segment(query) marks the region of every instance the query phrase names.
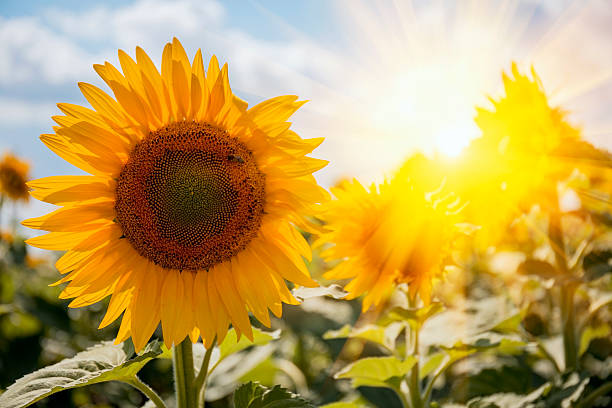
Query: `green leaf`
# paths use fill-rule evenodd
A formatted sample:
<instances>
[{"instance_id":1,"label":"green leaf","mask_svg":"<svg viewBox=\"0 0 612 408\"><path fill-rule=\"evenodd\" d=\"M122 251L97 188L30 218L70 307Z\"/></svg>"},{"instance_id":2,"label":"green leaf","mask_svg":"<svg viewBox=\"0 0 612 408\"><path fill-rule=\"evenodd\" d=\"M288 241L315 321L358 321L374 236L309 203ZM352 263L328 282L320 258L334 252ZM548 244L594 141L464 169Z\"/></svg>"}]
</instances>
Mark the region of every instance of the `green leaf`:
<instances>
[{"instance_id":1,"label":"green leaf","mask_svg":"<svg viewBox=\"0 0 612 408\"><path fill-rule=\"evenodd\" d=\"M318 407L321 408L367 408L371 406L362 398L357 399L353 401L340 401L327 404Z\"/></svg>"},{"instance_id":2,"label":"green leaf","mask_svg":"<svg viewBox=\"0 0 612 408\"><path fill-rule=\"evenodd\" d=\"M420 367L420 378L424 378L431 373L437 370L443 363L447 357L446 353L439 352L431 355L424 364Z\"/></svg>"},{"instance_id":3,"label":"green leaf","mask_svg":"<svg viewBox=\"0 0 612 408\"><path fill-rule=\"evenodd\" d=\"M588 377L582 378L575 372L567 376L563 382L557 383L546 383L527 395L523 395L512 393L500 393L491 395L484 397L476 397L468 402L468 408L530 408L541 407L568 408L575 407L577 402L583 397L590 379Z\"/></svg>"},{"instance_id":4,"label":"green leaf","mask_svg":"<svg viewBox=\"0 0 612 408\"><path fill-rule=\"evenodd\" d=\"M66 389L74 388L107 381L123 381L130 380L145 364L163 353L162 343L154 341L147 345L140 354L133 356L133 347L131 343L124 343L116 346L111 342L107 342L94 346L67 359L29 374L19 379L0 396L0 406L7 408L17 408L26 407L50 395Z\"/></svg>"},{"instance_id":5,"label":"green leaf","mask_svg":"<svg viewBox=\"0 0 612 408\"><path fill-rule=\"evenodd\" d=\"M401 323L393 323L386 327L374 325L368 325L358 328L354 328L348 324L337 330L331 330L326 332L323 336L324 339L353 338L366 340L380 345L393 352L395 348L395 341L403 327Z\"/></svg>"},{"instance_id":6,"label":"green leaf","mask_svg":"<svg viewBox=\"0 0 612 408\"><path fill-rule=\"evenodd\" d=\"M538 276L544 279L550 279L559 276L555 267L548 262L540 260L534 259L527 259L518 266L517 273L524 275L533 275Z\"/></svg>"},{"instance_id":7,"label":"green leaf","mask_svg":"<svg viewBox=\"0 0 612 408\"><path fill-rule=\"evenodd\" d=\"M547 383L527 395L523 395L511 393L499 393L484 397L478 397L468 402L467 407L470 408L522 408L533 407L532 403L536 401L549 392L551 388L551 385Z\"/></svg>"},{"instance_id":8,"label":"green leaf","mask_svg":"<svg viewBox=\"0 0 612 408\"><path fill-rule=\"evenodd\" d=\"M474 398L503 393L512 393L522 395L528 394L533 388L533 373L528 365L510 363L499 366L482 368L475 366L474 370L459 377L453 386L463 391L467 400Z\"/></svg>"},{"instance_id":9,"label":"green leaf","mask_svg":"<svg viewBox=\"0 0 612 408\"><path fill-rule=\"evenodd\" d=\"M607 249L603 250L594 250L587 254L585 256L583 260L584 278L589 281L598 279L607 274L612 272L612 254L612 250Z\"/></svg>"},{"instance_id":10,"label":"green leaf","mask_svg":"<svg viewBox=\"0 0 612 408\"><path fill-rule=\"evenodd\" d=\"M210 401L218 400L232 393L243 383L242 378L248 377L250 373L272 356L275 350L274 344L268 344L256 347L252 347L230 355L219 363L214 365L214 370L210 369L207 384L206 398Z\"/></svg>"},{"instance_id":11,"label":"green leaf","mask_svg":"<svg viewBox=\"0 0 612 408\"><path fill-rule=\"evenodd\" d=\"M352 380L353 387L366 386L397 388L401 380L411 369L417 361L416 357L410 356L403 362L395 357L388 357L371 357L360 359L349 365L335 375L335 378L347 378Z\"/></svg>"},{"instance_id":12,"label":"green leaf","mask_svg":"<svg viewBox=\"0 0 612 408\"><path fill-rule=\"evenodd\" d=\"M598 291L594 291L590 296L592 301L589 307L589 314L594 314L604 307L608 305L608 304L612 304L612 293L608 292Z\"/></svg>"},{"instance_id":13,"label":"green leaf","mask_svg":"<svg viewBox=\"0 0 612 408\"><path fill-rule=\"evenodd\" d=\"M300 287L293 290L292 293L295 297L302 301L309 298L325 296L334 298L335 299L341 299L345 297L348 293L340 286L336 284L333 284L325 288L324 286L314 288Z\"/></svg>"},{"instance_id":14,"label":"green leaf","mask_svg":"<svg viewBox=\"0 0 612 408\"><path fill-rule=\"evenodd\" d=\"M439 302L434 302L421 308L412 308L408 309L400 307L396 307L392 309L381 319L380 324L385 325L396 321L409 323L413 327L418 326L422 326L428 319L444 310L443 304Z\"/></svg>"},{"instance_id":15,"label":"green leaf","mask_svg":"<svg viewBox=\"0 0 612 408\"><path fill-rule=\"evenodd\" d=\"M484 337L480 336L477 340L467 343L460 341L456 343L451 347L440 346L449 356L451 359L451 363L477 352L495 351L504 354L516 354L522 351L526 344L525 342L518 340L505 337L495 338L497 337L491 334Z\"/></svg>"},{"instance_id":16,"label":"green leaf","mask_svg":"<svg viewBox=\"0 0 612 408\"><path fill-rule=\"evenodd\" d=\"M278 339L280 335L280 329L273 332L265 332L259 329L253 328L253 343L243 335L238 342L237 335L234 329L231 329L224 340L219 346L220 356L217 363L221 361L230 355L238 352L252 346L259 345L264 345L270 342L270 341Z\"/></svg>"},{"instance_id":17,"label":"green leaf","mask_svg":"<svg viewBox=\"0 0 612 408\"><path fill-rule=\"evenodd\" d=\"M519 312L509 317L494 325L490 330L497 333L519 333L524 313Z\"/></svg>"},{"instance_id":18,"label":"green leaf","mask_svg":"<svg viewBox=\"0 0 612 408\"><path fill-rule=\"evenodd\" d=\"M592 340L599 338L605 338L609 336L611 332L610 324L603 323L598 326L587 326L584 330L581 337L580 341L579 356L582 356L587 349Z\"/></svg>"},{"instance_id":19,"label":"green leaf","mask_svg":"<svg viewBox=\"0 0 612 408\"><path fill-rule=\"evenodd\" d=\"M258 383L250 382L240 386L234 393L234 408L314 408L314 405L286 389L278 385L271 388L265 387Z\"/></svg>"}]
</instances>

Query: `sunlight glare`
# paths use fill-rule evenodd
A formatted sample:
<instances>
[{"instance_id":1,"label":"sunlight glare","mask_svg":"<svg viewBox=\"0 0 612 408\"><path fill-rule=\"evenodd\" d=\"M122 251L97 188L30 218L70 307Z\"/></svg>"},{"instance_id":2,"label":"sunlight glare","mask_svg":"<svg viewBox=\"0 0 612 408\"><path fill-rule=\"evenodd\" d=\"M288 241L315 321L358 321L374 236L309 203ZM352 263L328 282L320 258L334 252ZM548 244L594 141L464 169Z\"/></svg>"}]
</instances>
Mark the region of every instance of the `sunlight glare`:
<instances>
[{"instance_id":1,"label":"sunlight glare","mask_svg":"<svg viewBox=\"0 0 612 408\"><path fill-rule=\"evenodd\" d=\"M478 132L473 120L474 113L473 106L483 99L480 89L479 79L473 70L463 69L455 62L439 60L417 66L404 65L405 71L391 78L376 90L372 90L372 124L386 137L401 135L414 143L415 139L419 141L418 148L426 153L438 152L453 157L459 155L462 149L469 144L470 140L478 136Z\"/></svg>"}]
</instances>

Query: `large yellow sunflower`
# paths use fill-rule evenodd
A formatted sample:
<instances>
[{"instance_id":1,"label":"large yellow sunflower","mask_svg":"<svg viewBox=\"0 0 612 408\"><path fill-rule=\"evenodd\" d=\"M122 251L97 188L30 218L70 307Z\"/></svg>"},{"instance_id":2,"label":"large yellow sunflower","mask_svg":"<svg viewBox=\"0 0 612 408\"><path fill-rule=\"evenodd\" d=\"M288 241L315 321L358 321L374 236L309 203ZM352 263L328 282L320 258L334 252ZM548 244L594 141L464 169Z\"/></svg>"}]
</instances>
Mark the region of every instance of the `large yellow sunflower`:
<instances>
[{"instance_id":1,"label":"large yellow sunflower","mask_svg":"<svg viewBox=\"0 0 612 408\"><path fill-rule=\"evenodd\" d=\"M132 337L136 350L143 348L161 320L165 345L179 344L188 334L194 343L201 336L208 347L216 336L222 342L231 322L238 333L253 339L248 310L263 324L270 326L269 310L280 317L283 303L296 303L285 283L285 279L299 285L314 286L302 258L311 258L309 245L294 226L306 226L304 217L327 197L312 175L328 162L306 156L322 142L322 138L304 140L291 130L287 120L303 103L294 96L275 97L247 110L247 103L234 96L229 86L227 64L221 70L214 55L205 71L200 49L191 63L177 38L163 49L161 74L141 47L136 49L136 62L122 50L118 53L123 74L108 62L93 67L114 93L115 99L93 85L82 83L78 85L94 110L70 104L58 104L65 116L56 116L55 134L43 134L40 139L55 153L91 175L49 177L30 182L33 197L63 207L48 215L24 221L23 225L52 232L26 241L31 245L44 249L68 251L55 264L64 277L56 283L70 282L59 297L72 298L71 307L86 306L111 295L109 307L100 327L105 327L124 313L116 342Z\"/></svg>"},{"instance_id":2,"label":"large yellow sunflower","mask_svg":"<svg viewBox=\"0 0 612 408\"><path fill-rule=\"evenodd\" d=\"M26 183L28 179L28 174L30 166L27 162L21 160L12 154L7 152L0 161L0 189L2 194L13 200L17 201L22 200L27 202L29 198L28 189Z\"/></svg>"},{"instance_id":3,"label":"large yellow sunflower","mask_svg":"<svg viewBox=\"0 0 612 408\"><path fill-rule=\"evenodd\" d=\"M324 249L322 256L327 260L343 260L323 276L328 279L352 279L345 287L348 300L366 294L362 304L364 312L372 306L377 307L391 292L397 284L408 283L410 297L414 299L418 293L424 303L429 304L433 279L439 277L450 260L452 242L459 230L457 222L461 203L452 195L443 195L441 191L427 192L400 171L393 179L366 189L356 180L344 182L331 190L336 199L325 204L324 218L326 231L320 237L318 243L333 243L331 247Z\"/></svg>"}]
</instances>

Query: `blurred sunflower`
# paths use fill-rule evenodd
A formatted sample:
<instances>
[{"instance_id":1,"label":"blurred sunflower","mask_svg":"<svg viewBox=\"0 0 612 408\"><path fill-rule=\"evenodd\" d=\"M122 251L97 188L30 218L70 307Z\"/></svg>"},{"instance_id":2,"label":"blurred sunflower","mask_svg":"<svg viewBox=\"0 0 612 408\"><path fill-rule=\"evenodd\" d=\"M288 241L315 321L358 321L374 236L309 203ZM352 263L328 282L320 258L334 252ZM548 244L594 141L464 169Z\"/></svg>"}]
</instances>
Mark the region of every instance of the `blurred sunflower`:
<instances>
[{"instance_id":1,"label":"blurred sunflower","mask_svg":"<svg viewBox=\"0 0 612 408\"><path fill-rule=\"evenodd\" d=\"M205 70L200 49L191 63L178 39L164 47L160 73L145 52L137 46L135 61L123 51L118 52L123 74L108 62L93 67L114 93L115 99L93 85L82 83L78 85L94 110L70 104L57 105L66 116L56 116L55 134L42 134L41 139L53 152L92 175L49 177L30 182L33 197L63 207L47 215L22 222L26 226L53 232L27 241L30 245L45 249L67 251L56 263L58 270L67 276L55 283L70 282L59 297L72 298L71 307L86 306L112 295L101 329L123 315L116 342L132 337L136 350L142 349L161 320L164 342L169 346L181 342L188 334L194 343L201 336L208 347L216 336L222 342L231 322L238 333L253 339L248 310L265 325L270 326L269 310L280 317L283 303L297 303L286 286L285 279L299 285L318 286L310 277L302 257L310 259L310 246L294 226L309 227L304 217L328 196L311 175L328 162L306 156L322 142L322 138L305 140L289 129L288 119L303 103L294 96L276 97L247 110L247 104L233 95L229 85L227 63L221 70L214 55Z\"/></svg>"},{"instance_id":2,"label":"blurred sunflower","mask_svg":"<svg viewBox=\"0 0 612 408\"><path fill-rule=\"evenodd\" d=\"M567 180L577 169L596 178L602 176L605 168L610 169L610 154L596 148L581 138L581 131L569 123L563 110L550 105L539 78L532 68L530 77L519 72L517 65L513 63L510 76L503 73L504 95L498 99L491 99L492 109L477 108L476 122L482 133L480 137L472 141L459 158L453 161L442 162L425 158L415 158L412 173L418 170L429 180L429 184L445 179L448 190L453 191L467 203L464 213L466 221L482 227L471 242L481 249L497 244L506 234L508 225L518 216L537 204L547 210L555 209L558 205L557 183ZM585 190L579 191L584 201L593 194Z\"/></svg>"},{"instance_id":3,"label":"blurred sunflower","mask_svg":"<svg viewBox=\"0 0 612 408\"><path fill-rule=\"evenodd\" d=\"M463 171L460 177L479 181L468 188L470 200L475 202L474 210L483 213L488 204L483 204L497 195L506 204L501 203L498 213L525 210L535 203L547 208L556 208L558 200L557 183L566 180L576 169L596 175L605 167L610 167L611 158L608 153L596 148L581 138L581 131L567 121L567 113L560 108L550 106L541 82L534 69L530 70L532 79L518 71L517 64L512 64L512 77L503 74L505 95L497 100L491 99L494 109L477 108L476 123L482 132L482 136L474 140L465 153Z\"/></svg>"},{"instance_id":4,"label":"blurred sunflower","mask_svg":"<svg viewBox=\"0 0 612 408\"><path fill-rule=\"evenodd\" d=\"M345 287L348 300L365 294L362 307L365 312L372 306L376 307L389 296L397 284L407 283L410 297L415 300L417 293L426 305L430 302L433 280L441 275L444 268L450 261L453 240L461 231L459 221L460 203L452 194L442 195L440 191L427 192L400 172L394 178L377 186L373 184L368 190L356 180L346 181L331 190L336 199L325 204L324 218L326 231L320 236L317 245L328 242L334 244L321 253L326 260L343 260L323 276L328 279L352 279Z\"/></svg>"},{"instance_id":5,"label":"blurred sunflower","mask_svg":"<svg viewBox=\"0 0 612 408\"><path fill-rule=\"evenodd\" d=\"M21 160L15 156L9 153L6 153L0 162L0 186L2 194L14 201L28 201L29 197L28 190L26 183L28 179L28 174L30 166L27 162Z\"/></svg>"}]
</instances>

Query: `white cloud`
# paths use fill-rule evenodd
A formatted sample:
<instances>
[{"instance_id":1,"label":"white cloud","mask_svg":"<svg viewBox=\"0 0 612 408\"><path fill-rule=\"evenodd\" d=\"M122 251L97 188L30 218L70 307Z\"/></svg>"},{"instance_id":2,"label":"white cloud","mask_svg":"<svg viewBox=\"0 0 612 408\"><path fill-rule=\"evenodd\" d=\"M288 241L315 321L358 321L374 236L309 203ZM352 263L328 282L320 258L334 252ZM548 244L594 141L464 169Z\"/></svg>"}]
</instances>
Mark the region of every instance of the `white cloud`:
<instances>
[{"instance_id":1,"label":"white cloud","mask_svg":"<svg viewBox=\"0 0 612 408\"><path fill-rule=\"evenodd\" d=\"M408 75L420 86L440 87L441 79L455 81L461 95L472 98L495 91L500 82L500 70L508 68L511 58L521 60L538 39L524 33L530 16L516 15L517 11L501 12L497 4L477 1L474 11L465 6L443 7L445 3L422 3L412 17L406 10L387 7L374 12L371 7L361 7L353 0L337 13L347 40L346 47L335 55L312 39L279 26L279 37L273 41L256 38L244 29L235 26L230 15L231 10L216 0L138 0L132 3L113 7L99 5L84 11L50 8L30 17L0 18L0 86L13 90L14 99L4 95L0 100L0 122L13 124L48 123L52 104L19 95L19 85L33 85L52 90L57 100L66 100L58 90L70 95L77 81L99 81L90 65L108 60L116 64L116 49L121 48L133 55L135 46L141 45L159 65L163 44L177 35L191 56L200 46L206 54L216 53L221 61L229 61L231 82L234 90L265 98L281 94L295 94L312 101L295 115L295 127L305 137L324 136L328 138L317 154L334 162L326 172L328 180L343 175L373 177L394 166L413 150L433 145L431 134L415 131L412 123L406 123L403 133L393 127L387 136L376 121L375 113L386 105L376 102L381 100L397 110L381 116L393 126L414 120L422 129L444 122L455 133L454 121L459 113L463 122L472 124L473 107L462 101L456 104L446 88L428 94L432 100L424 99L415 92L401 91L396 79ZM609 48L611 9L604 0L580 3L583 17L548 18L561 30L555 41L546 42L532 56L549 90L581 84L589 73L610 69L612 54L600 55ZM477 78L478 89L463 90L474 84L451 77L465 71ZM559 14L565 10L552 0L542 3L542 13ZM437 71L428 70L424 60L442 68ZM447 57L452 64L436 61L435 55ZM411 75L418 69L425 69L426 76ZM256 24L272 24L274 19L263 19ZM466 107L461 112L454 105ZM606 122L598 128L606 130Z\"/></svg>"},{"instance_id":2,"label":"white cloud","mask_svg":"<svg viewBox=\"0 0 612 408\"><path fill-rule=\"evenodd\" d=\"M116 49L121 48L133 55L136 44L142 46L155 61L159 62L163 45L173 37L178 37L191 55L199 47L205 52L214 53L231 61L230 70L234 84L248 92L264 96L285 84L296 90L304 89L298 73L311 70L313 47L311 42L282 39L272 42L257 39L243 31L231 27L226 20L224 8L216 1L185 0L174 2L158 0L139 0L132 4L114 8L99 6L83 12L55 9L44 11L40 16L0 20L0 84L6 85L36 81L53 84L70 83L91 79L95 76L90 65L108 60L116 61ZM325 66L325 61L319 60L319 67Z\"/></svg>"},{"instance_id":3,"label":"white cloud","mask_svg":"<svg viewBox=\"0 0 612 408\"><path fill-rule=\"evenodd\" d=\"M62 35L57 33L42 25L40 19L36 17L22 17L11 19L0 19L0 85L12 85L29 82L43 82L53 84L62 83L75 77L90 75L86 72L90 66L88 62L92 60L92 56Z\"/></svg>"},{"instance_id":4,"label":"white cloud","mask_svg":"<svg viewBox=\"0 0 612 408\"><path fill-rule=\"evenodd\" d=\"M4 97L0 97L0 123L7 127L23 124L51 124L50 116L59 113L55 103L49 102L35 102Z\"/></svg>"}]
</instances>

